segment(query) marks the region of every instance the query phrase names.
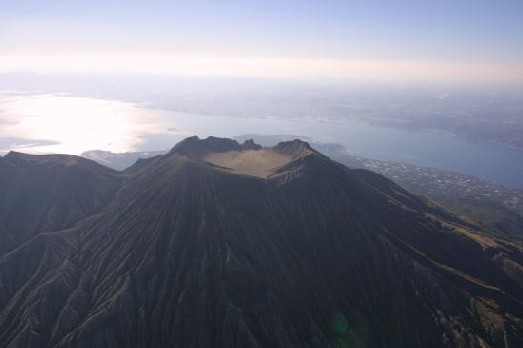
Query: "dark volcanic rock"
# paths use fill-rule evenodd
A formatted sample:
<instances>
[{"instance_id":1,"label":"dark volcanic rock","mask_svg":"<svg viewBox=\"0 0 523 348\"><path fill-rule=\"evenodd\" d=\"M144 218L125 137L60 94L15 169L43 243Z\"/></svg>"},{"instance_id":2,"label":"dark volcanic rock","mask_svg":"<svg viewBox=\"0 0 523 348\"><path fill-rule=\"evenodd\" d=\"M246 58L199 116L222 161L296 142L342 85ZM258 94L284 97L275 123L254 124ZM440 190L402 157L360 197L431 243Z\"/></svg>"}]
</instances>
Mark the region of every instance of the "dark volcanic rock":
<instances>
[{"instance_id":1,"label":"dark volcanic rock","mask_svg":"<svg viewBox=\"0 0 523 348\"><path fill-rule=\"evenodd\" d=\"M310 149L307 144L299 141L280 144L271 150L252 149L227 140L188 138L169 153L149 163L126 181L109 203L99 207L97 214L77 222L71 229L41 234L0 259L0 345L10 347L511 347L523 346L523 252L517 246L478 235L444 212L428 205L378 174L349 169ZM212 152L215 145L216 152L249 151L251 156L267 151L288 155L290 160L265 178L240 174L204 162L204 156Z\"/></svg>"},{"instance_id":2,"label":"dark volcanic rock","mask_svg":"<svg viewBox=\"0 0 523 348\"><path fill-rule=\"evenodd\" d=\"M110 202L122 182L116 172L97 163L77 156L57 155L35 156L11 152L0 159L0 253L13 249L38 233L54 231L70 227L78 221L97 212L103 207Z\"/></svg>"},{"instance_id":3,"label":"dark volcanic rock","mask_svg":"<svg viewBox=\"0 0 523 348\"><path fill-rule=\"evenodd\" d=\"M241 151L243 147L234 140L225 138L209 137L202 140L195 136L185 139L177 144L170 152L170 154L175 154L196 157L201 157L209 153L218 153L230 151Z\"/></svg>"},{"instance_id":4,"label":"dark volcanic rock","mask_svg":"<svg viewBox=\"0 0 523 348\"><path fill-rule=\"evenodd\" d=\"M202 157L210 153L219 153L231 151L254 150L258 150L262 148L261 146L257 144L251 139L247 140L241 145L235 140L226 138L220 138L212 136L205 139L199 139L196 135L185 139L177 144L170 152L170 154L175 154L193 157Z\"/></svg>"},{"instance_id":5,"label":"dark volcanic rock","mask_svg":"<svg viewBox=\"0 0 523 348\"><path fill-rule=\"evenodd\" d=\"M274 148L277 152L290 155L296 157L304 156L312 152L319 154L318 152L312 149L308 143L298 139L296 139L291 141L278 143Z\"/></svg>"},{"instance_id":6,"label":"dark volcanic rock","mask_svg":"<svg viewBox=\"0 0 523 348\"><path fill-rule=\"evenodd\" d=\"M262 148L261 145L255 143L253 139L248 139L243 142L241 146L243 150L258 150Z\"/></svg>"}]
</instances>

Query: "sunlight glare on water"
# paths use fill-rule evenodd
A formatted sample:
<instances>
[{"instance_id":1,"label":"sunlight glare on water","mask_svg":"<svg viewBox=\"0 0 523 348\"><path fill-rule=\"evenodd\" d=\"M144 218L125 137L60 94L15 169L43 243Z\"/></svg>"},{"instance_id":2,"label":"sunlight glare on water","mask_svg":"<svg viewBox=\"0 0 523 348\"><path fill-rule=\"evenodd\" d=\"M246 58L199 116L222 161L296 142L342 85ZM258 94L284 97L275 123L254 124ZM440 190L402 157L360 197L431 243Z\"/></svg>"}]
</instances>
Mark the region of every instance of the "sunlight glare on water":
<instances>
[{"instance_id":1,"label":"sunlight glare on water","mask_svg":"<svg viewBox=\"0 0 523 348\"><path fill-rule=\"evenodd\" d=\"M32 96L3 96L0 111L0 137L7 137L15 139L37 139L56 143L48 146L37 145L14 146L10 149L30 153L58 153L79 154L84 151L98 149L116 152L133 151L142 137L148 134L167 132L165 128L146 116L142 109L132 104L118 101L61 95L36 95Z\"/></svg>"}]
</instances>

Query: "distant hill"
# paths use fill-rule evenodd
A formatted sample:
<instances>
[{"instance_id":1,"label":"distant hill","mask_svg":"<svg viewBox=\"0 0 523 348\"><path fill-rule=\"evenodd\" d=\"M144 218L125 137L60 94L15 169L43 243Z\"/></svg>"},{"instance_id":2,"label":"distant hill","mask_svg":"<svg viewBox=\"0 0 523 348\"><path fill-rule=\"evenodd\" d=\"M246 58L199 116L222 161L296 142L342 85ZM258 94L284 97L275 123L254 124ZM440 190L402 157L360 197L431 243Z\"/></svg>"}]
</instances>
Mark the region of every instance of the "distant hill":
<instances>
[{"instance_id":1,"label":"distant hill","mask_svg":"<svg viewBox=\"0 0 523 348\"><path fill-rule=\"evenodd\" d=\"M82 153L81 156L95 161L99 163L117 170L123 170L131 166L139 159L147 158L156 156L164 154L166 151L135 152L119 153L115 153L107 151L97 150L93 150Z\"/></svg>"},{"instance_id":2,"label":"distant hill","mask_svg":"<svg viewBox=\"0 0 523 348\"><path fill-rule=\"evenodd\" d=\"M0 158L0 253L13 250L29 240L39 233L55 231L71 227L80 220L97 212L111 201L121 184L123 178L115 171L90 160L77 156L59 155L33 156L15 152L11 152Z\"/></svg>"}]
</instances>

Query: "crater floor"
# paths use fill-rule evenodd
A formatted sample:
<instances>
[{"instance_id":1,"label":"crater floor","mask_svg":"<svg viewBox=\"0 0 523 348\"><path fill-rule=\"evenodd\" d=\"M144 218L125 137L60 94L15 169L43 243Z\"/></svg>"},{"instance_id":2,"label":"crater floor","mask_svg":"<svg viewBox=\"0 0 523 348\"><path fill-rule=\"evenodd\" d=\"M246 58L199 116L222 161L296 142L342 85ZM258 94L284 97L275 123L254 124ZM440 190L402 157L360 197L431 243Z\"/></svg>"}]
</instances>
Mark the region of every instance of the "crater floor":
<instances>
[{"instance_id":1,"label":"crater floor","mask_svg":"<svg viewBox=\"0 0 523 348\"><path fill-rule=\"evenodd\" d=\"M257 150L233 151L218 153L212 153L205 156L201 159L207 162L224 168L235 174L241 174L265 178L273 173L274 169L278 168L292 161L292 156L277 152L272 149L261 149Z\"/></svg>"}]
</instances>

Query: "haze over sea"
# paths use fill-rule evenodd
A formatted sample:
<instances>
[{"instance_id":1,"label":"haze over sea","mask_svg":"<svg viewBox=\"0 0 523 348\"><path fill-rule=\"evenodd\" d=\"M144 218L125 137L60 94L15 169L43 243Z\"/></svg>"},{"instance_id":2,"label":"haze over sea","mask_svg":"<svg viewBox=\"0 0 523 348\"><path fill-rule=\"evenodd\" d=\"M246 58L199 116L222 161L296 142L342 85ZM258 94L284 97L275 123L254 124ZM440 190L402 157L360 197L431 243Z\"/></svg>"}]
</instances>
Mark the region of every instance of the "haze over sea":
<instances>
[{"instance_id":1,"label":"haze over sea","mask_svg":"<svg viewBox=\"0 0 523 348\"><path fill-rule=\"evenodd\" d=\"M98 149L116 152L166 150L186 136L197 135L203 137L210 135L228 137L251 133L268 134L286 134L309 137L313 142L336 143L346 146L349 154L384 160L389 160L448 169L481 177L507 186L523 189L523 153L499 145L472 140L439 132L420 130L406 130L337 120L302 118L298 115L294 118L217 116L175 112L149 108L139 105L115 100L47 94L23 94L12 92L0 93L0 153L4 154L10 150L31 153L60 153L79 154L85 151Z\"/></svg>"}]
</instances>

